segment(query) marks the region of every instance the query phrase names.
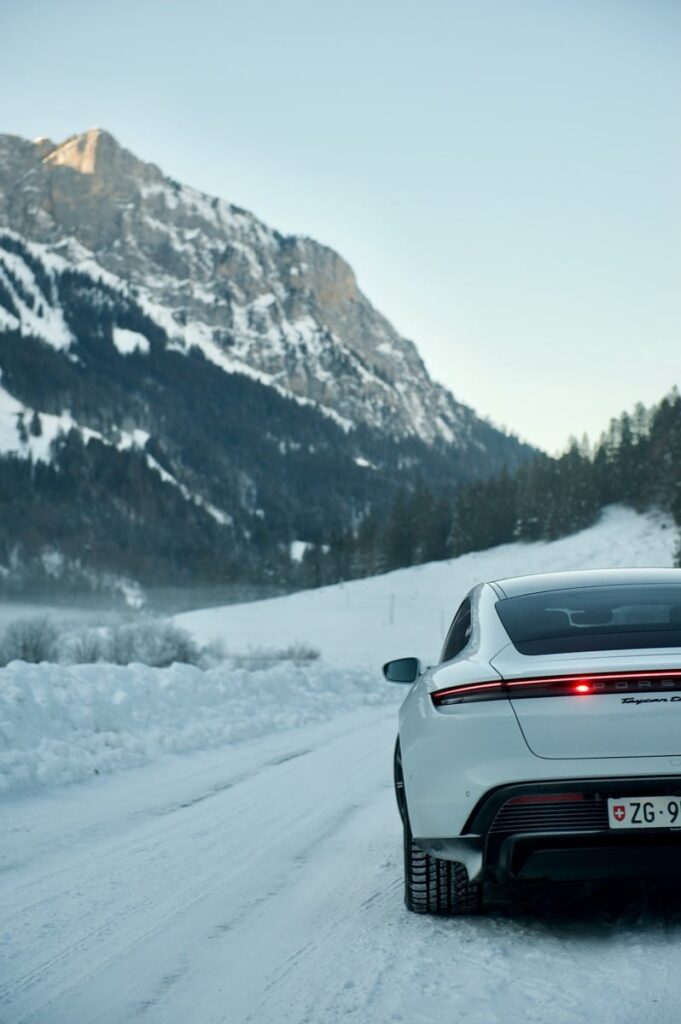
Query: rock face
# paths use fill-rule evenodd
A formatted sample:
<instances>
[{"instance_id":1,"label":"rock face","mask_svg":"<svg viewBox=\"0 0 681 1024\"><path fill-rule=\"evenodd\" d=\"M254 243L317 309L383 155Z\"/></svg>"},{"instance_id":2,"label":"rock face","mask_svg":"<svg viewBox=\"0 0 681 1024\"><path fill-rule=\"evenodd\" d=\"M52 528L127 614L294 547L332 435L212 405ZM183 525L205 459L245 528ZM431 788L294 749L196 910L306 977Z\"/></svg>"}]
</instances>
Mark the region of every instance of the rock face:
<instances>
[{"instance_id":1,"label":"rock face","mask_svg":"<svg viewBox=\"0 0 681 1024\"><path fill-rule=\"evenodd\" d=\"M68 574L74 586L119 575L153 585L233 580L288 583L321 579L297 564L296 552L341 552L343 535L358 528L370 511L387 520L396 496L426 482L431 489L446 495L461 481L516 466L532 451L478 417L430 379L413 344L400 337L359 290L352 270L336 252L307 238L284 237L242 209L182 186L124 149L107 133L96 129L60 144L0 135L0 592L15 583L60 587Z\"/></svg>"},{"instance_id":2,"label":"rock face","mask_svg":"<svg viewBox=\"0 0 681 1024\"><path fill-rule=\"evenodd\" d=\"M0 223L32 240L54 246L78 263L91 261L138 287L145 300L162 310L164 326L180 345L200 345L208 357L260 375L292 394L320 404L353 424L363 423L396 437L416 436L427 442L475 445L477 420L473 413L430 379L413 343L401 337L360 291L351 268L336 252L308 238L282 236L242 209L174 182L154 165L140 161L105 131L94 129L57 145L44 138L32 143L13 136L0 136Z\"/></svg>"}]
</instances>

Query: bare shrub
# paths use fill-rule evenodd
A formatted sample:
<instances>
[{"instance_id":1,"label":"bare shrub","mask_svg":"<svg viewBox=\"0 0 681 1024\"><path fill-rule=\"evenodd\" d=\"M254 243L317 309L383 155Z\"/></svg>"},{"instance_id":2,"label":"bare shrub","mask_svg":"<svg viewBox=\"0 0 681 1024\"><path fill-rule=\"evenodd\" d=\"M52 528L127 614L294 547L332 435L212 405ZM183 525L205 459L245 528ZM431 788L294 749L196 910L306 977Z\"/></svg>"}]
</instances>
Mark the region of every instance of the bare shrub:
<instances>
[{"instance_id":1,"label":"bare shrub","mask_svg":"<svg viewBox=\"0 0 681 1024\"><path fill-rule=\"evenodd\" d=\"M278 649L270 648L254 648L245 653L232 656L232 661L237 667L244 668L250 671L257 671L268 668L285 661L293 661L297 666L316 660L320 657L320 650L301 642L295 642L287 647Z\"/></svg>"},{"instance_id":2,"label":"bare shrub","mask_svg":"<svg viewBox=\"0 0 681 1024\"><path fill-rule=\"evenodd\" d=\"M134 661L140 661L140 657L135 657L136 647L141 646L138 641L136 645L136 637L137 625L122 622L110 628L106 639L105 652L105 660L120 665L126 665Z\"/></svg>"},{"instance_id":3,"label":"bare shrub","mask_svg":"<svg viewBox=\"0 0 681 1024\"><path fill-rule=\"evenodd\" d=\"M59 650L59 661L71 664L90 664L106 660L106 642L101 630L93 628L83 628L71 632L62 638Z\"/></svg>"},{"instance_id":4,"label":"bare shrub","mask_svg":"<svg viewBox=\"0 0 681 1024\"><path fill-rule=\"evenodd\" d=\"M95 627L74 623L58 626L48 617L43 616L16 620L8 624L0 641L0 667L16 659L37 663L44 661L59 662L63 664L91 664L104 661L124 666L136 662L155 667L166 667L176 662L195 665L202 668L209 668L226 659L225 646L218 640L200 648L188 632L171 622L143 616L131 621L118 621L106 627ZM264 656L265 667L289 656L283 652L273 652ZM263 657L256 652L256 661Z\"/></svg>"},{"instance_id":5,"label":"bare shrub","mask_svg":"<svg viewBox=\"0 0 681 1024\"><path fill-rule=\"evenodd\" d=\"M146 618L136 622L116 624L109 630L106 647L106 660L122 665L138 662L155 667L165 667L177 662L191 664L200 664L201 657L199 649L189 633L171 623Z\"/></svg>"},{"instance_id":6,"label":"bare shrub","mask_svg":"<svg viewBox=\"0 0 681 1024\"><path fill-rule=\"evenodd\" d=\"M6 628L0 644L0 664L5 665L14 660L21 660L33 663L56 660L59 634L53 622L46 615L12 621Z\"/></svg>"},{"instance_id":7,"label":"bare shrub","mask_svg":"<svg viewBox=\"0 0 681 1024\"><path fill-rule=\"evenodd\" d=\"M228 656L227 648L223 640L215 638L201 646L201 661L202 667L209 668L224 662Z\"/></svg>"},{"instance_id":8,"label":"bare shrub","mask_svg":"<svg viewBox=\"0 0 681 1024\"><path fill-rule=\"evenodd\" d=\"M303 642L295 642L281 652L280 651L282 660L290 660L298 664L314 661L320 658L320 651L310 645Z\"/></svg>"}]
</instances>

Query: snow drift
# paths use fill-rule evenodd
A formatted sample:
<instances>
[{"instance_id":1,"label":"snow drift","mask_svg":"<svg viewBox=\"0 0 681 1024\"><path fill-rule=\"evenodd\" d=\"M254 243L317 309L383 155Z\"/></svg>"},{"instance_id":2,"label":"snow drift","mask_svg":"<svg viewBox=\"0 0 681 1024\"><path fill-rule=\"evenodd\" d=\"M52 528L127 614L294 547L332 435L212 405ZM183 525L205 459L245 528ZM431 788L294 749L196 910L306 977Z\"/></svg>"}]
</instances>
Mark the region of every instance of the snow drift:
<instances>
[{"instance_id":1,"label":"snow drift","mask_svg":"<svg viewBox=\"0 0 681 1024\"><path fill-rule=\"evenodd\" d=\"M15 661L0 672L0 792L72 782L152 761L163 755L223 746L278 730L289 729L330 718L341 712L396 699L397 694L380 684L376 675L367 671L340 671L321 664L297 665L287 662L256 672L224 666L206 671L178 663L167 669L156 669L138 664L125 667L102 664L72 667L50 664L32 665Z\"/></svg>"}]
</instances>

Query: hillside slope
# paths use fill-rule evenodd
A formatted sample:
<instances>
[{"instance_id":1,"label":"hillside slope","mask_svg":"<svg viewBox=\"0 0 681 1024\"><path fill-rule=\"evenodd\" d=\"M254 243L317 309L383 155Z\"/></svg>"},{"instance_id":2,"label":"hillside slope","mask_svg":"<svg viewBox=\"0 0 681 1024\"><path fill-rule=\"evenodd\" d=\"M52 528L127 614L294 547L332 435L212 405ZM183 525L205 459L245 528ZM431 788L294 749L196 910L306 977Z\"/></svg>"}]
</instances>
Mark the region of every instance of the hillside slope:
<instances>
[{"instance_id":1,"label":"hillside slope","mask_svg":"<svg viewBox=\"0 0 681 1024\"><path fill-rule=\"evenodd\" d=\"M596 525L558 541L508 544L445 561L431 563L346 583L253 603L187 612L175 619L202 641L219 638L231 652L244 652L261 648L284 648L299 641L317 647L325 661L341 666L367 666L377 670L388 658L417 655L427 664L436 661L449 623L466 592L480 581L539 572L610 567L673 566L676 543L675 527L669 516L652 513L642 515L623 507L609 507Z\"/></svg>"}]
</instances>

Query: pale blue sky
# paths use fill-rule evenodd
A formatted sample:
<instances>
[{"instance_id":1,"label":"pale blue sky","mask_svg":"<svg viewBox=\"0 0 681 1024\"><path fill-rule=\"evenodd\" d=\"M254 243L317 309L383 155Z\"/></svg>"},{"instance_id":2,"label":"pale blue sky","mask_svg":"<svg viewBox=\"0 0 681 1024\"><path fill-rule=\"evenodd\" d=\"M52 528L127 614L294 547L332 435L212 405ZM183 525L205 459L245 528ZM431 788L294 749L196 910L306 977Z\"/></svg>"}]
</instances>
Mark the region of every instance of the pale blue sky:
<instances>
[{"instance_id":1,"label":"pale blue sky","mask_svg":"<svg viewBox=\"0 0 681 1024\"><path fill-rule=\"evenodd\" d=\"M57 140L94 125L106 127L126 146L181 180L245 206L284 232L306 233L338 249L355 268L361 287L402 333L414 339L433 375L479 411L551 451L562 447L570 433L595 435L624 407L656 401L681 377L681 4L675 0L354 0L331 4L316 0L265 0L250 4L201 0L119 0L111 4L66 0L5 1L0 7L0 130L31 137L44 133Z\"/></svg>"}]
</instances>

